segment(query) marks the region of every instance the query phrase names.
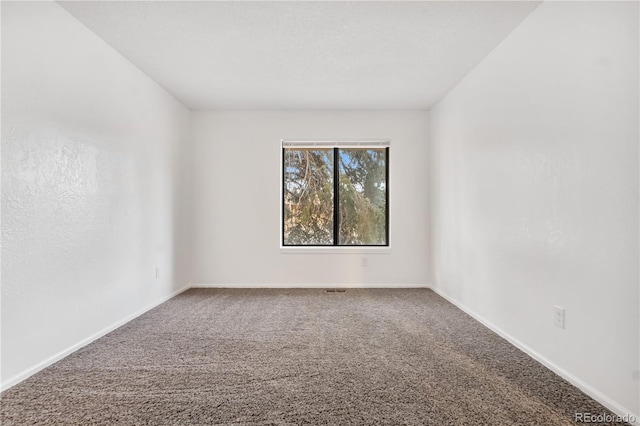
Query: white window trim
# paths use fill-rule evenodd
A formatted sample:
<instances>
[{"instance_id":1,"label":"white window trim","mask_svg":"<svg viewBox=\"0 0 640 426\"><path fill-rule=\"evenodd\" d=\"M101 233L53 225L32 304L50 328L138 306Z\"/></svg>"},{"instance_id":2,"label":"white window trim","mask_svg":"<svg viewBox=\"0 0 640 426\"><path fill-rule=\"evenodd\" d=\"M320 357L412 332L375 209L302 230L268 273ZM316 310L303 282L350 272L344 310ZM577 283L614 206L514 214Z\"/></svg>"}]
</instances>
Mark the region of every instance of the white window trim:
<instances>
[{"instance_id":1,"label":"white window trim","mask_svg":"<svg viewBox=\"0 0 640 426\"><path fill-rule=\"evenodd\" d=\"M282 203L283 195L283 184L282 180L283 174L283 148L297 147L304 148L318 147L331 148L339 147L342 148L369 148L391 147L391 139L374 139L352 140L348 139L334 140L319 140L281 139L279 148L280 154L279 191L280 195L279 202L279 248L282 254L391 254L391 223L390 219L388 232L389 238L389 245L377 247L373 246L287 246L282 245L283 227L283 208ZM389 173L392 172L388 163Z\"/></svg>"},{"instance_id":2,"label":"white window trim","mask_svg":"<svg viewBox=\"0 0 640 426\"><path fill-rule=\"evenodd\" d=\"M352 140L291 140L283 139L281 142L281 148L289 148L293 147L306 148L312 148L316 147L327 148L373 148L390 147L390 139Z\"/></svg>"},{"instance_id":3,"label":"white window trim","mask_svg":"<svg viewBox=\"0 0 640 426\"><path fill-rule=\"evenodd\" d=\"M284 246L280 245L280 252L283 254L347 254L360 255L365 254L378 255L391 254L391 246L385 246L377 247L369 246L362 247L354 246L329 246L325 247L319 246L310 246L306 247L302 246Z\"/></svg>"}]
</instances>

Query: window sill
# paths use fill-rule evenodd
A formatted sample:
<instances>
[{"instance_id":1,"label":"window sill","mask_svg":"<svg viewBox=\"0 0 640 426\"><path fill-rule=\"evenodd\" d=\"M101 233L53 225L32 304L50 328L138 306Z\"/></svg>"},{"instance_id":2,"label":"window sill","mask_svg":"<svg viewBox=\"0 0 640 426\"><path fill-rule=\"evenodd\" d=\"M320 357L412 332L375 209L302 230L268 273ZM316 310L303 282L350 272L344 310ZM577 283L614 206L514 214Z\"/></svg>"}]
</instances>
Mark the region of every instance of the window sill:
<instances>
[{"instance_id":1,"label":"window sill","mask_svg":"<svg viewBox=\"0 0 640 426\"><path fill-rule=\"evenodd\" d=\"M391 248L387 246L379 247L374 247L370 246L362 247L357 246L351 247L345 247L341 246L337 247L333 246L329 247L289 247L281 246L279 251L283 254L391 254Z\"/></svg>"}]
</instances>

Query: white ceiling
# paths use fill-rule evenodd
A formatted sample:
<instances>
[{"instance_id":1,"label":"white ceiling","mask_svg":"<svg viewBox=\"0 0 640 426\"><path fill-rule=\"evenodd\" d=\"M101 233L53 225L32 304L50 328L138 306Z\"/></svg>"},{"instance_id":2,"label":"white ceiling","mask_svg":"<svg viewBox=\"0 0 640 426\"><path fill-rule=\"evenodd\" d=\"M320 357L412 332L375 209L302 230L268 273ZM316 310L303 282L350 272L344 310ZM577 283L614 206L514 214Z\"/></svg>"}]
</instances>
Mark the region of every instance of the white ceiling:
<instances>
[{"instance_id":1,"label":"white ceiling","mask_svg":"<svg viewBox=\"0 0 640 426\"><path fill-rule=\"evenodd\" d=\"M64 8L191 109L429 109L501 41L536 7L539 2L438 2L361 1L273 2L206 2L59 1Z\"/></svg>"}]
</instances>

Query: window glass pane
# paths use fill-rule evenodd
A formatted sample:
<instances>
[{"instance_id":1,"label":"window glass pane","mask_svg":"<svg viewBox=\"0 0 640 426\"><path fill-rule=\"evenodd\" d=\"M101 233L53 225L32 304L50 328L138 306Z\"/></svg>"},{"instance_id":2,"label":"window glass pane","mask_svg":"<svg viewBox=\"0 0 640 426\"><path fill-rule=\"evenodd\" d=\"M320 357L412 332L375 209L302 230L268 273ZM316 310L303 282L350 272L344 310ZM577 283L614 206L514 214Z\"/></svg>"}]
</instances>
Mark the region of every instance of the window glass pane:
<instances>
[{"instance_id":1,"label":"window glass pane","mask_svg":"<svg viewBox=\"0 0 640 426\"><path fill-rule=\"evenodd\" d=\"M387 189L386 174L386 148L353 148L355 149L339 149L339 245L386 245L386 224L387 200L386 193Z\"/></svg>"},{"instance_id":2,"label":"window glass pane","mask_svg":"<svg viewBox=\"0 0 640 426\"><path fill-rule=\"evenodd\" d=\"M284 241L284 245L333 245L333 149L284 148L284 155Z\"/></svg>"}]
</instances>

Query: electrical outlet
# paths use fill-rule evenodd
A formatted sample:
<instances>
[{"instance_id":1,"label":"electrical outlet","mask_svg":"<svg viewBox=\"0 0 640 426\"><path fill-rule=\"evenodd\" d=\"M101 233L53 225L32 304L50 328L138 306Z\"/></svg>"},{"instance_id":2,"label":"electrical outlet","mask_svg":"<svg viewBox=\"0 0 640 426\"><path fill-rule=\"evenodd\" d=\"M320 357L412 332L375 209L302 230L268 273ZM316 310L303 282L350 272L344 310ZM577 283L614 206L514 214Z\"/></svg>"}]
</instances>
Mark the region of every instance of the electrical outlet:
<instances>
[{"instance_id":1,"label":"electrical outlet","mask_svg":"<svg viewBox=\"0 0 640 426\"><path fill-rule=\"evenodd\" d=\"M366 257L362 257L361 260L361 266L363 267L367 267L368 265L368 258Z\"/></svg>"},{"instance_id":2,"label":"electrical outlet","mask_svg":"<svg viewBox=\"0 0 640 426\"><path fill-rule=\"evenodd\" d=\"M159 267L156 267L155 270L155 278L158 279L159 279L160 272L159 271Z\"/></svg>"},{"instance_id":3,"label":"electrical outlet","mask_svg":"<svg viewBox=\"0 0 640 426\"><path fill-rule=\"evenodd\" d=\"M557 306L554 306L554 324L558 327L562 329L566 328L565 327L565 309L561 307Z\"/></svg>"}]
</instances>

